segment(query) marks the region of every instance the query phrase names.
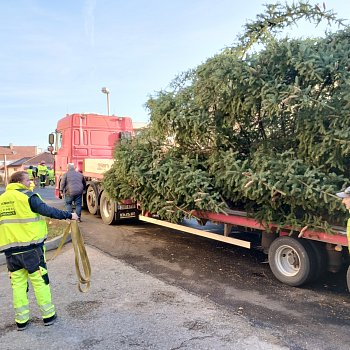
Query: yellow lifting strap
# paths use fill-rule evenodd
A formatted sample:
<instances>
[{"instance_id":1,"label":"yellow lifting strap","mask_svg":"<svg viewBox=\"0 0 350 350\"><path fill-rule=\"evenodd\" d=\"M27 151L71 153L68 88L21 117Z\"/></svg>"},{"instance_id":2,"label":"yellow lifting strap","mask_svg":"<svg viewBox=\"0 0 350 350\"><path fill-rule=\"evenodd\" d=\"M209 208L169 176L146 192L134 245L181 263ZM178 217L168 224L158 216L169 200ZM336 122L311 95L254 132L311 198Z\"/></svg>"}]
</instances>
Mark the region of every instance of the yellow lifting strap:
<instances>
[{"instance_id":1,"label":"yellow lifting strap","mask_svg":"<svg viewBox=\"0 0 350 350\"><path fill-rule=\"evenodd\" d=\"M78 279L78 287L79 291L84 293L87 292L90 287L91 268L87 253L85 247L82 235L79 229L77 221L73 220L66 228L63 234L62 239L54 255L50 260L52 260L56 258L60 252L70 232L75 255L75 266L76 272ZM80 268L80 262L83 269L85 278L84 278ZM82 285L86 285L83 289Z\"/></svg>"}]
</instances>

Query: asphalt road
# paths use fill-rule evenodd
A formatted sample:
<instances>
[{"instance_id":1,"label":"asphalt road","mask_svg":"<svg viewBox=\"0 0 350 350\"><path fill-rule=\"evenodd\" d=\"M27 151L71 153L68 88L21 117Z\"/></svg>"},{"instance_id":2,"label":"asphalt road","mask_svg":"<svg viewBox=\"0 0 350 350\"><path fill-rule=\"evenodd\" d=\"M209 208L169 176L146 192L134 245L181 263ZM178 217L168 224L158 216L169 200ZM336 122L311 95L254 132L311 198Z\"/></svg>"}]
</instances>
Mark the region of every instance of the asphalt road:
<instances>
[{"instance_id":1,"label":"asphalt road","mask_svg":"<svg viewBox=\"0 0 350 350\"><path fill-rule=\"evenodd\" d=\"M350 341L350 295L346 289L345 270L335 275L329 274L313 285L302 288L293 288L282 284L275 279L265 261L265 256L256 252L169 230L148 224L135 225L131 224L101 228L101 219L85 214L82 226L87 244L93 246L130 265L161 280L212 301L233 314L242 316L258 329L269 329L286 346L291 349L349 349Z\"/></svg>"},{"instance_id":2,"label":"asphalt road","mask_svg":"<svg viewBox=\"0 0 350 350\"><path fill-rule=\"evenodd\" d=\"M258 252L236 247L145 223L136 224L131 222L113 226L105 226L99 218L84 212L83 221L80 225L86 244L99 250L116 261L122 262L135 269L143 275L148 275L165 284L177 288L216 305L226 314L239 317L239 322L249 325L251 331L258 335L264 334L270 336L270 348L276 345L292 350L311 349L350 349L350 295L347 290L345 279L345 269L336 274L327 274L314 284L300 288L293 288L282 284L274 278L263 254ZM49 187L40 192L52 204L62 207L62 202L55 200ZM208 345L208 349L222 349ZM188 313L194 313L197 311L192 309ZM232 349L235 348L232 340Z\"/></svg>"}]
</instances>

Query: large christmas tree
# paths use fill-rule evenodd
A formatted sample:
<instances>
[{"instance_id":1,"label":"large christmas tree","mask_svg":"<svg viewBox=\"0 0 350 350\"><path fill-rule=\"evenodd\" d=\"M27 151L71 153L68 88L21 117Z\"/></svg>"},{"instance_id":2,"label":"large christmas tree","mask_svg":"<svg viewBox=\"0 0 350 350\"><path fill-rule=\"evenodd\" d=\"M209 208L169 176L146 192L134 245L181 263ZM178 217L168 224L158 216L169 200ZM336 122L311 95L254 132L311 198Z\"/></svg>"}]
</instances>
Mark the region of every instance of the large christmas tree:
<instances>
[{"instance_id":1,"label":"large christmas tree","mask_svg":"<svg viewBox=\"0 0 350 350\"><path fill-rule=\"evenodd\" d=\"M119 198L133 198L140 201L143 208L171 221L177 221L195 210L224 212L229 208L241 209L261 222L302 227L329 229L329 224L344 224L345 212L334 193L350 183L350 29L330 11L302 2L292 5L266 5L266 13L258 15L256 20L246 24L245 31L235 46L226 49L196 68L181 75L172 82L170 91L161 91L147 102L151 123L147 130L130 141L119 144L115 151L115 163L105 176L104 187L110 195ZM280 30L292 25L301 18L317 23L323 20L341 25L336 32L328 32L321 38L293 39L280 37Z\"/></svg>"}]
</instances>

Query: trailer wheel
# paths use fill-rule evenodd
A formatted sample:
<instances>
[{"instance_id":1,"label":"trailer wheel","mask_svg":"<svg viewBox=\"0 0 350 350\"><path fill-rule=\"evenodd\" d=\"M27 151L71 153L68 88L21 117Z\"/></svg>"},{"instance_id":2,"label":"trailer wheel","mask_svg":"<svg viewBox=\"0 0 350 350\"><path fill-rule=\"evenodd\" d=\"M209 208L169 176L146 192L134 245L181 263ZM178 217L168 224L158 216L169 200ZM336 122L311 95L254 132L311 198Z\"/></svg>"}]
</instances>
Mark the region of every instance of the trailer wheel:
<instances>
[{"instance_id":1,"label":"trailer wheel","mask_svg":"<svg viewBox=\"0 0 350 350\"><path fill-rule=\"evenodd\" d=\"M323 275L327 269L328 263L328 258L326 249L324 244L320 242L309 240L308 242L311 247L315 257L316 261L316 265L313 274L311 274L309 280L310 282L315 281Z\"/></svg>"},{"instance_id":2,"label":"trailer wheel","mask_svg":"<svg viewBox=\"0 0 350 350\"><path fill-rule=\"evenodd\" d=\"M350 267L349 265L347 272L347 284L348 290L350 293Z\"/></svg>"},{"instance_id":3,"label":"trailer wheel","mask_svg":"<svg viewBox=\"0 0 350 350\"><path fill-rule=\"evenodd\" d=\"M97 188L93 185L89 185L86 192L86 202L88 210L91 214L96 215L98 210L98 193Z\"/></svg>"},{"instance_id":4,"label":"trailer wheel","mask_svg":"<svg viewBox=\"0 0 350 350\"><path fill-rule=\"evenodd\" d=\"M311 247L307 241L302 239L298 239L284 236L286 237L279 237L273 241L269 249L269 264L272 271L276 278L287 285L294 286L299 286L309 281L310 277L314 275L316 267L316 257Z\"/></svg>"},{"instance_id":5,"label":"trailer wheel","mask_svg":"<svg viewBox=\"0 0 350 350\"><path fill-rule=\"evenodd\" d=\"M116 202L112 199L110 199L105 191L103 191L101 196L100 207L100 211L101 217L104 223L110 225L114 223L115 221Z\"/></svg>"}]
</instances>

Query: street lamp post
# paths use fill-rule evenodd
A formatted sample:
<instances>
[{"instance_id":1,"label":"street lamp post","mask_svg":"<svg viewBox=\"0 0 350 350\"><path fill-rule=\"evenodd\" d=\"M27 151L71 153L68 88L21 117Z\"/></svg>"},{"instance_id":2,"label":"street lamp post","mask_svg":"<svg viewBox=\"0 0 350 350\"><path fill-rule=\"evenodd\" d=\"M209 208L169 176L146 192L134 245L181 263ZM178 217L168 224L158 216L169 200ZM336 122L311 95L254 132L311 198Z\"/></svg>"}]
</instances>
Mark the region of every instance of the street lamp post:
<instances>
[{"instance_id":1,"label":"street lamp post","mask_svg":"<svg viewBox=\"0 0 350 350\"><path fill-rule=\"evenodd\" d=\"M110 113L110 105L109 96L110 90L106 87L102 87L101 91L103 91L101 92L107 95L107 114L109 117Z\"/></svg>"}]
</instances>

